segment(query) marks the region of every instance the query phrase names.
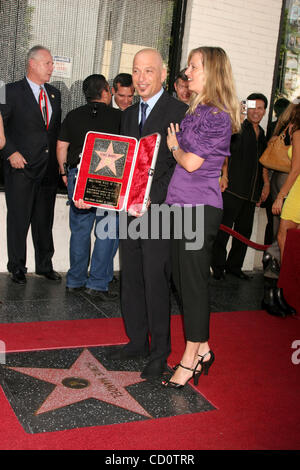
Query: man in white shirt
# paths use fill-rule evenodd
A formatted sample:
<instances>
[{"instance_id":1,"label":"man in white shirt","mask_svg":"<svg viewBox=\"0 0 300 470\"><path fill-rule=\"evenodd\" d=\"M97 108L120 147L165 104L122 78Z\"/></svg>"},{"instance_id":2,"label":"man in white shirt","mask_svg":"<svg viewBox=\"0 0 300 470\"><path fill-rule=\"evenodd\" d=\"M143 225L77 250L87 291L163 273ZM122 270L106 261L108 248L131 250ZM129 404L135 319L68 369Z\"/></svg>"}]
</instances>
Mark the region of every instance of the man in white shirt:
<instances>
[{"instance_id":1,"label":"man in white shirt","mask_svg":"<svg viewBox=\"0 0 300 470\"><path fill-rule=\"evenodd\" d=\"M119 109L122 111L126 109L132 105L134 94L134 87L132 81L132 75L125 73L119 73L115 78L113 82L112 93L112 107Z\"/></svg>"},{"instance_id":2,"label":"man in white shirt","mask_svg":"<svg viewBox=\"0 0 300 470\"><path fill-rule=\"evenodd\" d=\"M189 105L190 100L191 96L191 92L189 91L188 84L188 78L185 74L185 69L184 69L179 72L179 73L176 78L174 83L174 87L176 92L177 98L181 101Z\"/></svg>"}]
</instances>

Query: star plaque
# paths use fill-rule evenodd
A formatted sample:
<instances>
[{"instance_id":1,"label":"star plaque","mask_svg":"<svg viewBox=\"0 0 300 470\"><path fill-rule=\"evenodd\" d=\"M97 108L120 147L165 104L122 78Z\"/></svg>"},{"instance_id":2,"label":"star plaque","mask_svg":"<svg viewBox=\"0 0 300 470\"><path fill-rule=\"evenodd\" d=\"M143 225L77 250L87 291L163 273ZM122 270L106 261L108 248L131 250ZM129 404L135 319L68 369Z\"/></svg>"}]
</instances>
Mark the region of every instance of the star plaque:
<instances>
[{"instance_id":1,"label":"star plaque","mask_svg":"<svg viewBox=\"0 0 300 470\"><path fill-rule=\"evenodd\" d=\"M143 137L139 141L133 137L99 133L91 131L87 133L84 143L80 165L73 196L74 201L81 199L88 205L119 211L126 210L135 205L142 208L142 212L146 210L153 176L160 143L160 137L158 133Z\"/></svg>"},{"instance_id":2,"label":"star plaque","mask_svg":"<svg viewBox=\"0 0 300 470\"><path fill-rule=\"evenodd\" d=\"M59 350L48 350L17 353L7 353L6 358L6 365L0 368L0 377L4 392L21 424L28 433L36 433L91 426L95 426L136 421L141 421L179 414L212 410L212 406L206 399L189 387L182 393L167 393L159 381L152 383L141 379L140 372L146 364L144 360L108 361L107 356L108 347L96 347Z\"/></svg>"}]
</instances>

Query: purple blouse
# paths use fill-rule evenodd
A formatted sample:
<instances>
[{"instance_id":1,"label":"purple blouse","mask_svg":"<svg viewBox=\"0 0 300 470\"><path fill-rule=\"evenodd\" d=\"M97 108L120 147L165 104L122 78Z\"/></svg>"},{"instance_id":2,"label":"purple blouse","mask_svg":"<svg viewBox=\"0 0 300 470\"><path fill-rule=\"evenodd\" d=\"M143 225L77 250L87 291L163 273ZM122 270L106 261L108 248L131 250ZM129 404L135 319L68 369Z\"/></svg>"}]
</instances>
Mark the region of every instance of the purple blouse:
<instances>
[{"instance_id":1,"label":"purple blouse","mask_svg":"<svg viewBox=\"0 0 300 470\"><path fill-rule=\"evenodd\" d=\"M229 114L214 107L203 105L198 105L194 114L187 114L180 125L180 132L177 133L177 137L180 148L186 152L191 152L201 157L205 160L199 169L190 173L178 164L177 164L169 185L166 201L169 205L176 204L182 206L186 204L193 205L208 205L223 209L222 195L219 184L220 173L225 157L230 155L230 142L232 133L231 120Z\"/></svg>"}]
</instances>

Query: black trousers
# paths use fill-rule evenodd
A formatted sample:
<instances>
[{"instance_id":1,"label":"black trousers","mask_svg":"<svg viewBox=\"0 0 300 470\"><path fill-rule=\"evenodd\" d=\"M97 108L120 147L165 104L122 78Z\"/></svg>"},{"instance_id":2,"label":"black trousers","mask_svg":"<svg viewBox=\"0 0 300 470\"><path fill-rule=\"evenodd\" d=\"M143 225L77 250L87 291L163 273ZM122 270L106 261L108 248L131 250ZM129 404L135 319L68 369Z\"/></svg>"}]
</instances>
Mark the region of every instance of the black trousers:
<instances>
[{"instance_id":1,"label":"black trousers","mask_svg":"<svg viewBox=\"0 0 300 470\"><path fill-rule=\"evenodd\" d=\"M224 191L223 196L223 213L222 224L230 228L234 226L234 230L247 238L251 237L252 230L256 204L255 203L241 199ZM233 271L238 271L242 268L248 246L235 238L232 239L232 245L228 257L226 248L228 241L230 235L223 231L219 230L213 250L212 265L212 269L223 269L227 268Z\"/></svg>"},{"instance_id":2,"label":"black trousers","mask_svg":"<svg viewBox=\"0 0 300 470\"><path fill-rule=\"evenodd\" d=\"M14 272L18 270L27 271L26 266L26 241L29 228L31 224L32 237L35 253L35 262L36 272L45 273L53 270L52 261L54 250L52 232L56 194L56 187L50 186L51 187L43 186L36 181L27 177L22 170L9 169L5 174L5 190L7 209L7 238L8 260L7 268L9 272Z\"/></svg>"},{"instance_id":3,"label":"black trousers","mask_svg":"<svg viewBox=\"0 0 300 470\"><path fill-rule=\"evenodd\" d=\"M174 283L182 304L186 340L194 342L206 342L209 338L210 308L209 289L210 268L213 245L221 222L222 214L222 210L211 206L202 206L204 211L203 228L203 245L194 249L187 249L187 244L191 243L184 234L184 229L182 239L172 239L172 274ZM195 231L197 222L196 212L196 208L192 207L193 230ZM176 218L174 222L176 230ZM182 221L186 220L183 215ZM189 248L193 248L190 244Z\"/></svg>"},{"instance_id":4,"label":"black trousers","mask_svg":"<svg viewBox=\"0 0 300 470\"><path fill-rule=\"evenodd\" d=\"M121 288L121 309L127 335L131 341L129 347L133 350L147 350L149 346L149 336L151 337L150 354L149 360L166 360L170 352L170 269L171 265L170 254L170 239L157 239L135 239L129 238L120 240ZM151 209L141 217L147 218L150 222ZM128 225L136 219L132 217L128 217ZM122 230L122 218L120 218L120 233Z\"/></svg>"}]
</instances>

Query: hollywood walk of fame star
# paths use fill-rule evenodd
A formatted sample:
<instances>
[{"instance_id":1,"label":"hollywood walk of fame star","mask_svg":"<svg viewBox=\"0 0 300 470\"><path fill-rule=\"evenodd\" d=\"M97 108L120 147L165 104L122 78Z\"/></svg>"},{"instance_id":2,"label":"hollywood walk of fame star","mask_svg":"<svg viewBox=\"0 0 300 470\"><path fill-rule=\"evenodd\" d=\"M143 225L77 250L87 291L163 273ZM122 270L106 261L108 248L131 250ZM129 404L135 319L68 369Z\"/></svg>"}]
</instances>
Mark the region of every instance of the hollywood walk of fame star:
<instances>
[{"instance_id":1,"label":"hollywood walk of fame star","mask_svg":"<svg viewBox=\"0 0 300 470\"><path fill-rule=\"evenodd\" d=\"M115 164L117 160L118 160L124 156L124 154L118 154L114 153L112 142L111 141L106 151L99 151L95 150L96 154L100 157L100 160L95 170L95 172L96 172L104 168L104 167L108 167L111 171L113 173L117 176L117 172Z\"/></svg>"},{"instance_id":2,"label":"hollywood walk of fame star","mask_svg":"<svg viewBox=\"0 0 300 470\"><path fill-rule=\"evenodd\" d=\"M7 367L10 369L56 385L54 389L35 413L37 415L73 404L90 398L94 398L145 416L151 418L147 412L127 391L125 387L134 384L145 381L140 376L140 372L112 371L108 370L85 348L72 366L68 369L31 368L23 367Z\"/></svg>"}]
</instances>

